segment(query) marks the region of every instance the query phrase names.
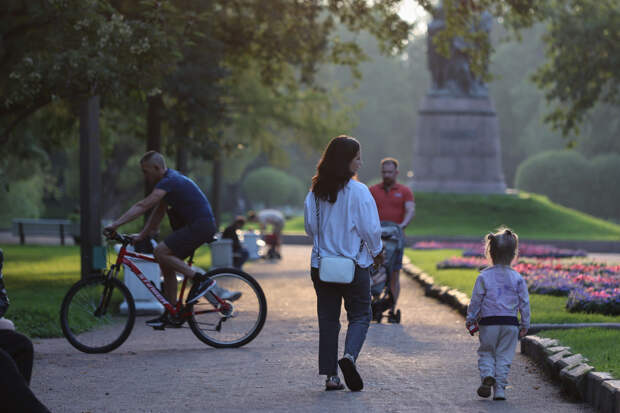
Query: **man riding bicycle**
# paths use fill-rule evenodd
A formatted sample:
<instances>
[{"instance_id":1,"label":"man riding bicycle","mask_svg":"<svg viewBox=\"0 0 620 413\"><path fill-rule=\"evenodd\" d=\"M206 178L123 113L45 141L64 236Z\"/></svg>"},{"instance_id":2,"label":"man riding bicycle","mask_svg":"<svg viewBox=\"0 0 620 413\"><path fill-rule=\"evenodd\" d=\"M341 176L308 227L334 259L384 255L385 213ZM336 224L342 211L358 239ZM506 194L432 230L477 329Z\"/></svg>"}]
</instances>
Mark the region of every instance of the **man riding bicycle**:
<instances>
[{"instance_id":1,"label":"man riding bicycle","mask_svg":"<svg viewBox=\"0 0 620 413\"><path fill-rule=\"evenodd\" d=\"M173 307L176 303L177 289L176 272L180 273L192 279L193 285L186 300L188 304L194 303L215 286L215 281L207 278L205 274L193 271L183 260L188 257L201 245L212 241L217 229L211 207L207 198L194 181L175 170L167 168L164 157L156 151L148 151L139 161L145 179L154 189L147 197L135 204L104 230L108 233L113 233L122 225L134 220L153 208L151 213L142 231L134 237L134 242L145 239L156 232L162 219L167 211L174 232L156 246L154 252L164 278L163 294ZM168 313L164 312L160 317L147 321L147 325L157 329L172 325Z\"/></svg>"}]
</instances>

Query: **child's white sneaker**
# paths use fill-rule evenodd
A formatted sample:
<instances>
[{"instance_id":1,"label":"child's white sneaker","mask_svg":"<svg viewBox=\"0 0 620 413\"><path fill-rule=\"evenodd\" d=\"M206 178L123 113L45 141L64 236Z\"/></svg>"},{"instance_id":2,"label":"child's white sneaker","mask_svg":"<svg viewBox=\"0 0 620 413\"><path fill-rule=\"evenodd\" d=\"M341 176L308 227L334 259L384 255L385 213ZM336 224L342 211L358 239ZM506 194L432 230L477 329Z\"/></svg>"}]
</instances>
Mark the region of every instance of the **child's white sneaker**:
<instances>
[{"instance_id":1,"label":"child's white sneaker","mask_svg":"<svg viewBox=\"0 0 620 413\"><path fill-rule=\"evenodd\" d=\"M494 388L494 393L493 400L506 400L505 393L505 391L503 387L499 385L495 385Z\"/></svg>"},{"instance_id":2,"label":"child's white sneaker","mask_svg":"<svg viewBox=\"0 0 620 413\"><path fill-rule=\"evenodd\" d=\"M477 394L481 397L486 398L490 396L491 394L491 389L493 385L494 387L495 382L495 378L491 376L487 376L482 379L482 382L480 386L477 391Z\"/></svg>"}]
</instances>

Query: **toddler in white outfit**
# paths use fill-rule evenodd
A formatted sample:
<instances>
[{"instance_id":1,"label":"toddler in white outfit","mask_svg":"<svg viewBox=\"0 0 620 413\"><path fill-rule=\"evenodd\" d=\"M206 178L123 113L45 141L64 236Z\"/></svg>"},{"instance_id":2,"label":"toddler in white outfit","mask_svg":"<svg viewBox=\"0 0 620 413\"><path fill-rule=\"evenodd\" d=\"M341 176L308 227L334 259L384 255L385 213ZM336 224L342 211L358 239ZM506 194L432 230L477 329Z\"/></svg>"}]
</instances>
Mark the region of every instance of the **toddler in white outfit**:
<instances>
[{"instance_id":1,"label":"toddler in white outfit","mask_svg":"<svg viewBox=\"0 0 620 413\"><path fill-rule=\"evenodd\" d=\"M485 398L490 396L493 388L493 400L505 400L505 391L508 375L518 341L526 335L530 321L530 310L528 290L524 278L510 266L518 252L518 235L508 229L502 227L494 234L490 233L486 237L485 256L493 265L483 270L477 278L472 293L466 320L466 327L471 331L470 327L477 326L479 330L478 364L481 380L481 384L477 391L478 395ZM520 323L516 312L520 313Z\"/></svg>"}]
</instances>

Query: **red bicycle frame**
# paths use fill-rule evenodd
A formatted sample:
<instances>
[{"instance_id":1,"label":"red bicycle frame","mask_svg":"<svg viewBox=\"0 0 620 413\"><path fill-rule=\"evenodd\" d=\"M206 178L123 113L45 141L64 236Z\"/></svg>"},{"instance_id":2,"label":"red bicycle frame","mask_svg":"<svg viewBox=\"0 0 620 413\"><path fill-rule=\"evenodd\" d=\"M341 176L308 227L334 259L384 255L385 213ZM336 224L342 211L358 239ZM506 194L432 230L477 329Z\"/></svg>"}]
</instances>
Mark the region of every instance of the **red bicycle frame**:
<instances>
[{"instance_id":1,"label":"red bicycle frame","mask_svg":"<svg viewBox=\"0 0 620 413\"><path fill-rule=\"evenodd\" d=\"M123 264L130 268L135 275L172 316L178 315L182 309L182 300L177 300L176 306L171 305L168 301L155 286L140 270L128 257L134 258L149 262L157 263L157 259L138 253L126 251L127 245L123 243L117 257L115 265L116 271L120 270L120 265ZM225 309L230 305L213 293L213 297L217 300L221 307L217 308L198 311L194 311L195 314L199 314L213 312L218 312L223 308ZM188 277L184 275L179 297L182 297L187 284ZM188 312L180 315L184 317L192 314ZM192 261L192 256L187 262L191 267Z\"/></svg>"}]
</instances>

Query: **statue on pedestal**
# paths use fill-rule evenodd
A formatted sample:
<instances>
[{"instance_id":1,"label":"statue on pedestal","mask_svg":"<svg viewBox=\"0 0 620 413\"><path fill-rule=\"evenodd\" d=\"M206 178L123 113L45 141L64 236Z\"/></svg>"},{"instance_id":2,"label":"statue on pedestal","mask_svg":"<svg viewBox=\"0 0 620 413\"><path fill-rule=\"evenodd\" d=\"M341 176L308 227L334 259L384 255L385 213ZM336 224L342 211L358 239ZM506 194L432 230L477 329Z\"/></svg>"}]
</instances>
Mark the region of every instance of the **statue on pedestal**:
<instances>
[{"instance_id":1,"label":"statue on pedestal","mask_svg":"<svg viewBox=\"0 0 620 413\"><path fill-rule=\"evenodd\" d=\"M445 28L445 20L443 8L440 4L435 10L432 21L428 25L427 43L428 63L432 78L432 84L429 93L433 95L472 97L488 96L488 89L482 78L471 71L469 57L466 50L471 46L463 38L458 36L450 40L450 56L446 57L439 53L434 41L438 33ZM481 30L489 35L492 24L492 15L485 10L480 17L480 21L476 26L472 26L472 30Z\"/></svg>"}]
</instances>

